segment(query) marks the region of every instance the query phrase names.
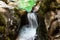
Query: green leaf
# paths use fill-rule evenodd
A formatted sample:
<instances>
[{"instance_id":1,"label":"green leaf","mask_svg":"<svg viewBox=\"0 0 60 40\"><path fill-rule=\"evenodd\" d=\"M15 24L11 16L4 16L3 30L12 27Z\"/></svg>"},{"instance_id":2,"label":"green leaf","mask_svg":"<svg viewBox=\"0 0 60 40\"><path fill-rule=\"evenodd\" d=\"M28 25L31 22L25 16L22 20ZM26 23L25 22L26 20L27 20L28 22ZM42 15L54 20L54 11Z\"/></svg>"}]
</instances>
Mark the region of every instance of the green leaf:
<instances>
[{"instance_id":1,"label":"green leaf","mask_svg":"<svg viewBox=\"0 0 60 40\"><path fill-rule=\"evenodd\" d=\"M19 0L18 2L17 0L18 8L18 9L25 10L29 12L31 11L33 6L35 5L37 0Z\"/></svg>"}]
</instances>

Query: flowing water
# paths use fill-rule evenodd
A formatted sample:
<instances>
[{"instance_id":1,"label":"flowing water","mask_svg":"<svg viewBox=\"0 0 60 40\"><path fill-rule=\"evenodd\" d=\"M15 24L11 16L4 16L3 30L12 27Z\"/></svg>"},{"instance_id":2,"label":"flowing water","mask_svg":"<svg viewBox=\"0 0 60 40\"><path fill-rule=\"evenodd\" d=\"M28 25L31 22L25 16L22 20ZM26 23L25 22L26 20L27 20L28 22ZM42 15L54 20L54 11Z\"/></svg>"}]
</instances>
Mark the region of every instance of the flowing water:
<instances>
[{"instance_id":1,"label":"flowing water","mask_svg":"<svg viewBox=\"0 0 60 40\"><path fill-rule=\"evenodd\" d=\"M36 30L38 26L37 19L37 15L34 13L28 13L27 16L28 17L29 25L24 25L19 34L18 39L19 40L34 40L36 35Z\"/></svg>"}]
</instances>

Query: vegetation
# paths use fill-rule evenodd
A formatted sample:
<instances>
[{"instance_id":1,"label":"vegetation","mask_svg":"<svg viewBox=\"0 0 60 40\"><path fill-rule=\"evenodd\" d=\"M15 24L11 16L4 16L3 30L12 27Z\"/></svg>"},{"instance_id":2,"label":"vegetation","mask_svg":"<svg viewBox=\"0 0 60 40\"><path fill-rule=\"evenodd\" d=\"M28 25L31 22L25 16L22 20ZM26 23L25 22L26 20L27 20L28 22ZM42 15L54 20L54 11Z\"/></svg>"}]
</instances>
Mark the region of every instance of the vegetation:
<instances>
[{"instance_id":1,"label":"vegetation","mask_svg":"<svg viewBox=\"0 0 60 40\"><path fill-rule=\"evenodd\" d=\"M55 11L56 9L60 9L60 5L59 5L60 3L59 1L56 0L38 0L39 2L42 2L40 4L38 2L36 2L36 0L29 0L26 2L24 0L19 0L19 1L17 1L18 2L17 8L14 8L14 9L9 9L9 8L2 8L5 9L7 12L0 12L0 35L1 37L0 38L1 40L16 40L17 37L18 35L19 29L21 29L20 25L21 26L21 21L23 26L24 24L25 23L27 18L26 18L27 12L31 12L32 9L33 9L33 7L35 7L36 6L36 4L39 4L40 5L40 7L37 13L39 13L37 14L38 15L38 22L39 22L39 25L37 29L37 35L39 36L37 38L38 40L48 40L48 35L47 34L46 26L44 22L45 15L48 11L51 11L51 10ZM4 1L6 4L9 5L9 3L7 2L7 0L1 0ZM12 25L10 24L11 23L11 20L14 21L12 22ZM10 11L10 10L13 10L13 12ZM9 18L12 19L9 21ZM9 15L10 17L7 17ZM25 19L24 21L23 19ZM13 3L14 4L14 2ZM26 11L28 11L26 12ZM13 13L13 12L15 12ZM7 13L7 14L6 14ZM12 14L11 13L12 13ZM11 17L11 18L10 17ZM24 23L23 23L24 22Z\"/></svg>"}]
</instances>

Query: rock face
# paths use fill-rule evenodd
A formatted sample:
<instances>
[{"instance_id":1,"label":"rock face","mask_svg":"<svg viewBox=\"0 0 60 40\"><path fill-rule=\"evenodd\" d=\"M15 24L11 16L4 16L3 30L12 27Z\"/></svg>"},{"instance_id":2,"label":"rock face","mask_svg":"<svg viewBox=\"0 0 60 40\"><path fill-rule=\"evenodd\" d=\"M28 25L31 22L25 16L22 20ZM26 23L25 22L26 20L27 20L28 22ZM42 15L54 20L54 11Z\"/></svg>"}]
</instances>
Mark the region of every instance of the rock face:
<instances>
[{"instance_id":1,"label":"rock face","mask_svg":"<svg viewBox=\"0 0 60 40\"><path fill-rule=\"evenodd\" d=\"M46 24L46 28L48 32L48 35L54 38L59 33L59 24L60 22L58 21L59 19L54 16L56 16L56 13L54 13L54 11L51 11L46 14L47 16L45 16L45 24ZM52 38L51 40L53 40ZM48 17L47 16L48 16Z\"/></svg>"},{"instance_id":2,"label":"rock face","mask_svg":"<svg viewBox=\"0 0 60 40\"><path fill-rule=\"evenodd\" d=\"M0 39L2 40L15 40L15 39L17 35L20 23L20 18L19 14L15 12L16 13L12 12L14 10L10 11L12 10L8 8L4 8L0 7ZM2 38L3 38L4 39L2 39Z\"/></svg>"},{"instance_id":3,"label":"rock face","mask_svg":"<svg viewBox=\"0 0 60 40\"><path fill-rule=\"evenodd\" d=\"M49 0L48 1L46 0L44 1L44 0L42 0L42 3L40 4L40 11L39 11L40 13L38 13L38 16L40 14L39 19L40 19L40 21L39 22L42 23L40 25L42 24L42 25L45 25L41 27L41 26L38 27L37 30L38 30L37 33L38 34L38 38L42 37L41 39L38 40L53 40L54 39L55 40L55 38L54 37L60 33L60 26L57 24L60 23L59 21L59 19L58 19L59 17L57 16L58 18L55 18L56 15L58 14L56 12L57 12L57 10L60 10L59 2L56 2L56 0L54 0L52 1L52 0ZM41 32L42 32L42 35L45 35L45 33L48 34L45 37L43 36L43 37L41 36ZM48 35L48 37L47 37L48 39L46 39L46 37ZM56 40L58 40L59 39L59 37ZM51 36L51 39L49 38ZM42 22L40 22L41 20ZM43 29L41 30L41 28ZM46 28L47 30L45 30ZM59 33L57 34L57 32ZM45 28L42 28L45 27ZM58 9L56 10L56 9ZM44 30L42 31L42 30ZM40 31L38 32L38 31ZM57 4L57 5L56 5ZM41 15L42 14L42 15ZM46 20L45 19L46 19ZM58 20L57 19L58 19ZM43 21L42 20L43 20ZM44 20L45 20L45 21ZM57 21L58 21L58 22ZM58 26L59 26L59 27ZM58 30L57 29L58 29ZM41 30L41 31L40 30ZM44 31L45 30L45 31ZM57 31L56 30L57 30ZM44 33L45 32L45 33ZM47 33L46 33L47 32ZM39 34L38 33L39 33ZM39 35L40 35L40 36Z\"/></svg>"},{"instance_id":4,"label":"rock face","mask_svg":"<svg viewBox=\"0 0 60 40\"><path fill-rule=\"evenodd\" d=\"M38 35L36 39L37 40L48 40L48 37L46 27L44 22L44 18L41 16L38 16L39 18L38 22L39 20L39 25L37 29L37 35Z\"/></svg>"}]
</instances>

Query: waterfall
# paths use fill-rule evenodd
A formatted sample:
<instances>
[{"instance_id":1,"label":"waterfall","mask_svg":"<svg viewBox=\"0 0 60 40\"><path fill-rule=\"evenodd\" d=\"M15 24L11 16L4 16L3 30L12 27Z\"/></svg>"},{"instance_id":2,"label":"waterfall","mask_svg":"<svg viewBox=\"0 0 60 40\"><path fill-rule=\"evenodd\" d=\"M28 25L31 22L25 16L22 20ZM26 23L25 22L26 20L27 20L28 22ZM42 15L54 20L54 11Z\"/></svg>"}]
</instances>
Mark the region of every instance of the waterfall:
<instances>
[{"instance_id":1,"label":"waterfall","mask_svg":"<svg viewBox=\"0 0 60 40\"><path fill-rule=\"evenodd\" d=\"M24 25L21 30L18 37L18 40L34 40L36 35L36 30L38 26L37 19L37 15L34 13L28 13L27 15L29 23L29 25Z\"/></svg>"},{"instance_id":2,"label":"waterfall","mask_svg":"<svg viewBox=\"0 0 60 40\"><path fill-rule=\"evenodd\" d=\"M35 13L28 13L28 15L27 15L30 27L32 27L36 28L38 25L37 21L37 17Z\"/></svg>"}]
</instances>

